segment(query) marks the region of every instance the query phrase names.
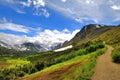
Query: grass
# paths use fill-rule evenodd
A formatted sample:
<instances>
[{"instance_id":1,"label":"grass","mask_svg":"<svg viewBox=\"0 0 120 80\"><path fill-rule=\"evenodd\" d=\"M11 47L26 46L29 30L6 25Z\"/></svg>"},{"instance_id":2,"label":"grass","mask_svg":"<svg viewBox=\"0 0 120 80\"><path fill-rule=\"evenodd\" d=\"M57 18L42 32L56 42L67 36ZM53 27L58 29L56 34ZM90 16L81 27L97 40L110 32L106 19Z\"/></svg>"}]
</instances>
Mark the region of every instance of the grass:
<instances>
[{"instance_id":1,"label":"grass","mask_svg":"<svg viewBox=\"0 0 120 80\"><path fill-rule=\"evenodd\" d=\"M30 64L30 61L26 61L28 60L17 58L19 59L8 59L6 62L12 65L9 66L9 68L15 68L17 66L22 66L26 64Z\"/></svg>"},{"instance_id":2,"label":"grass","mask_svg":"<svg viewBox=\"0 0 120 80\"><path fill-rule=\"evenodd\" d=\"M21 66L27 64L29 64L31 62L26 60L27 59L16 58L4 57L0 57L0 69L13 68L15 68L17 66Z\"/></svg>"},{"instance_id":3,"label":"grass","mask_svg":"<svg viewBox=\"0 0 120 80\"><path fill-rule=\"evenodd\" d=\"M120 63L120 26L116 27L112 27L112 29L108 31L107 31L101 35L100 36L99 38L98 36L98 40L101 40L105 42L106 44L111 45L115 48L114 49L111 56L113 60L113 62L118 63Z\"/></svg>"},{"instance_id":4,"label":"grass","mask_svg":"<svg viewBox=\"0 0 120 80\"><path fill-rule=\"evenodd\" d=\"M1 60L0 63L0 70L2 70L7 68L12 64L5 62L7 61Z\"/></svg>"},{"instance_id":5,"label":"grass","mask_svg":"<svg viewBox=\"0 0 120 80\"><path fill-rule=\"evenodd\" d=\"M96 62L97 56L103 53L106 49L107 48L102 48L104 49L100 49L90 54L85 55L81 56L78 56L67 61L54 65L50 67L46 68L43 70L34 74L26 76L24 79L27 80L31 80L31 77L40 76L40 75L45 76L47 75L41 75L43 74L47 74L51 73L54 75L51 75L51 77L50 76L47 77L50 77L51 78L53 76L57 76L58 80L59 80L60 77L62 80L72 80L70 79L75 80L86 80L90 79L90 77L93 73L95 64ZM57 71L63 71L62 73L56 73ZM54 74L55 72L56 74Z\"/></svg>"}]
</instances>

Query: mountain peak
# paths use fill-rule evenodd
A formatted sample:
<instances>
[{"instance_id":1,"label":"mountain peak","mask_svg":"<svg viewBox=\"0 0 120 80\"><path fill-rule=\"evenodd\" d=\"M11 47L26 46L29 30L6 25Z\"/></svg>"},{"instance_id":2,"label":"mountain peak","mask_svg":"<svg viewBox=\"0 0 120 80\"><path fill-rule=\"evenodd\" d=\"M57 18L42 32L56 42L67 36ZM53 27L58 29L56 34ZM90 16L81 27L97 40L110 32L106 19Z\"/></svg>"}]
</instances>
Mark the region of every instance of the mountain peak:
<instances>
[{"instance_id":1,"label":"mountain peak","mask_svg":"<svg viewBox=\"0 0 120 80\"><path fill-rule=\"evenodd\" d=\"M105 32L106 32L106 31L111 29L111 27L105 25L97 24L89 24L84 26L83 27L77 34L76 34L74 38L69 41L69 42L65 44L65 46L72 45L76 45L76 43L81 43L88 41L95 38L96 37ZM78 42L78 41L79 41L80 42Z\"/></svg>"},{"instance_id":2,"label":"mountain peak","mask_svg":"<svg viewBox=\"0 0 120 80\"><path fill-rule=\"evenodd\" d=\"M82 31L89 31L94 30L100 28L105 27L105 25L95 24L87 24L89 25L85 25L81 30Z\"/></svg>"}]
</instances>

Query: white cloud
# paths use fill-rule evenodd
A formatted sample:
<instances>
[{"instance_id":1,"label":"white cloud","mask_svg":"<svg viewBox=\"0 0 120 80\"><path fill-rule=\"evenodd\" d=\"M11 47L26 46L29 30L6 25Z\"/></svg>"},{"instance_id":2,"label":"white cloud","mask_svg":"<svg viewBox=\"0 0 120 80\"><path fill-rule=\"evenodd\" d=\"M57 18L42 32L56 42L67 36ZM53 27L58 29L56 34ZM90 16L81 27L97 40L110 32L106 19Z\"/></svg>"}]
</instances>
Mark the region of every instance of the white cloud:
<instances>
[{"instance_id":1,"label":"white cloud","mask_svg":"<svg viewBox=\"0 0 120 80\"><path fill-rule=\"evenodd\" d=\"M77 21L80 23L86 21L93 21L97 23L103 23L101 22L111 23L119 16L115 16L118 15L120 12L120 4L119 0L29 0L25 1L19 0L0 0L1 5L2 4L4 4L8 5L6 4L13 6L12 8L16 7L20 4L25 7L27 7L31 9L32 6L35 11L34 14L35 15L39 16L44 15L45 17L49 17L49 14L46 8L47 7L48 7L59 12L65 16ZM18 12L25 12L20 9L16 10L18 8L14 9ZM20 10L22 11L17 11ZM45 10L42 10L43 9Z\"/></svg>"},{"instance_id":2,"label":"white cloud","mask_svg":"<svg viewBox=\"0 0 120 80\"><path fill-rule=\"evenodd\" d=\"M0 0L0 4L7 6L13 9L14 10L18 13L23 14L27 13L24 8L30 8L28 9L34 8L32 9L33 11L33 15L39 16L43 15L47 18L48 18L50 14L49 13L45 8L45 1L43 0L28 0L24 1L20 0Z\"/></svg>"},{"instance_id":3,"label":"white cloud","mask_svg":"<svg viewBox=\"0 0 120 80\"><path fill-rule=\"evenodd\" d=\"M8 45L12 45L21 44L24 42L28 41L29 38L25 36L19 36L11 34L0 33L0 41L2 41L8 44Z\"/></svg>"},{"instance_id":4,"label":"white cloud","mask_svg":"<svg viewBox=\"0 0 120 80\"><path fill-rule=\"evenodd\" d=\"M114 4L111 8L115 10L120 10L120 6L115 5Z\"/></svg>"},{"instance_id":5,"label":"white cloud","mask_svg":"<svg viewBox=\"0 0 120 80\"><path fill-rule=\"evenodd\" d=\"M29 7L33 6L34 9L33 14L34 15L39 16L43 15L47 18L48 18L50 14L49 13L44 7L45 7L45 1L43 0L27 0L27 2L22 2L24 1L20 2L21 5L25 7Z\"/></svg>"},{"instance_id":6,"label":"white cloud","mask_svg":"<svg viewBox=\"0 0 120 80\"><path fill-rule=\"evenodd\" d=\"M16 12L21 14L25 14L25 12L21 10L17 9L16 8Z\"/></svg>"},{"instance_id":7,"label":"white cloud","mask_svg":"<svg viewBox=\"0 0 120 80\"><path fill-rule=\"evenodd\" d=\"M47 19L50 15L46 9L42 9L43 13L43 14Z\"/></svg>"},{"instance_id":8,"label":"white cloud","mask_svg":"<svg viewBox=\"0 0 120 80\"><path fill-rule=\"evenodd\" d=\"M27 2L20 2L20 4L24 5L22 6L30 7L32 3L32 0L28 0Z\"/></svg>"},{"instance_id":9,"label":"white cloud","mask_svg":"<svg viewBox=\"0 0 120 80\"><path fill-rule=\"evenodd\" d=\"M46 9L42 8L40 9L38 8L34 10L36 11L32 14L38 16L44 15L47 19L50 15L49 13Z\"/></svg>"},{"instance_id":10,"label":"white cloud","mask_svg":"<svg viewBox=\"0 0 120 80\"><path fill-rule=\"evenodd\" d=\"M45 5L45 1L43 0L27 0L27 2L21 1L20 4L21 4L25 7L29 7L33 5L36 9L37 8L44 7Z\"/></svg>"},{"instance_id":11,"label":"white cloud","mask_svg":"<svg viewBox=\"0 0 120 80\"><path fill-rule=\"evenodd\" d=\"M61 0L62 2L66 2L68 0Z\"/></svg>"},{"instance_id":12,"label":"white cloud","mask_svg":"<svg viewBox=\"0 0 120 80\"><path fill-rule=\"evenodd\" d=\"M45 29L46 30L42 31L39 29L40 32L39 32L35 29L33 28L29 28L25 26L17 24L10 22L9 23L5 17L4 18L0 20L0 30L9 30L19 32L27 33L31 31L36 31L38 32L36 33L39 33L34 36L32 37L25 36L21 36L12 34L0 33L1 37L0 35L0 40L4 42L9 44L10 45L21 44L27 41L32 42L36 42L40 44L42 44L42 46L47 46L47 48L49 48L53 45L57 43L63 43L64 41L72 39L79 30L76 30L72 32L67 29L66 28L61 31L55 30L57 29L53 30Z\"/></svg>"},{"instance_id":13,"label":"white cloud","mask_svg":"<svg viewBox=\"0 0 120 80\"><path fill-rule=\"evenodd\" d=\"M94 4L94 1L92 0L86 0L86 3L89 4Z\"/></svg>"},{"instance_id":14,"label":"white cloud","mask_svg":"<svg viewBox=\"0 0 120 80\"><path fill-rule=\"evenodd\" d=\"M20 1L18 0L0 0L0 5L3 5L11 8L18 13L22 14L26 13L21 9L23 8L19 5L20 3Z\"/></svg>"},{"instance_id":15,"label":"white cloud","mask_svg":"<svg viewBox=\"0 0 120 80\"><path fill-rule=\"evenodd\" d=\"M11 45L19 44L23 44L22 43L27 41L32 42L36 42L40 44L42 44L42 46L47 46L47 48L49 48L53 45L57 43L63 43L64 41L72 39L79 30L74 30L76 31L71 32L67 29L62 30L64 31L52 30L46 29L46 30L39 32L36 36L32 37L24 36L13 35L13 34L0 33L1 37L0 35L0 40L2 40L2 41ZM66 32L67 30L67 34Z\"/></svg>"},{"instance_id":16,"label":"white cloud","mask_svg":"<svg viewBox=\"0 0 120 80\"><path fill-rule=\"evenodd\" d=\"M45 5L45 4L44 0L33 0L33 6L34 4L35 8L38 8L42 6L43 8Z\"/></svg>"},{"instance_id":17,"label":"white cloud","mask_svg":"<svg viewBox=\"0 0 120 80\"><path fill-rule=\"evenodd\" d=\"M61 32L67 33L71 32L67 29L65 29Z\"/></svg>"},{"instance_id":18,"label":"white cloud","mask_svg":"<svg viewBox=\"0 0 120 80\"><path fill-rule=\"evenodd\" d=\"M28 33L29 31L30 30L26 28L26 26L16 24L12 23L4 23L0 24L0 30L9 30L19 32Z\"/></svg>"},{"instance_id":19,"label":"white cloud","mask_svg":"<svg viewBox=\"0 0 120 80\"><path fill-rule=\"evenodd\" d=\"M39 34L32 38L34 39L30 40L33 42L36 41L40 43L44 43L44 45L48 45L48 47L49 47L56 43L63 43L64 41L72 39L79 30L74 30L76 31L71 32L67 29L62 30L64 31L52 30L47 29L42 32L38 33Z\"/></svg>"},{"instance_id":20,"label":"white cloud","mask_svg":"<svg viewBox=\"0 0 120 80\"><path fill-rule=\"evenodd\" d=\"M4 18L0 20L0 30L9 30L19 32L28 33L30 31L26 26L13 23L7 21L7 20L4 16Z\"/></svg>"},{"instance_id":21,"label":"white cloud","mask_svg":"<svg viewBox=\"0 0 120 80\"><path fill-rule=\"evenodd\" d=\"M57 0L46 0L46 6L50 7L50 8L59 12L65 16L77 21L78 22L80 23L88 21L93 21L97 23L101 23L103 22L107 23L111 23L117 18L116 15L118 15L120 12L120 11L115 11L115 10L119 10L119 6L113 6L114 10L115 9L114 11L111 7L113 5L120 5L119 0L67 0L67 2L65 3L63 3Z\"/></svg>"}]
</instances>

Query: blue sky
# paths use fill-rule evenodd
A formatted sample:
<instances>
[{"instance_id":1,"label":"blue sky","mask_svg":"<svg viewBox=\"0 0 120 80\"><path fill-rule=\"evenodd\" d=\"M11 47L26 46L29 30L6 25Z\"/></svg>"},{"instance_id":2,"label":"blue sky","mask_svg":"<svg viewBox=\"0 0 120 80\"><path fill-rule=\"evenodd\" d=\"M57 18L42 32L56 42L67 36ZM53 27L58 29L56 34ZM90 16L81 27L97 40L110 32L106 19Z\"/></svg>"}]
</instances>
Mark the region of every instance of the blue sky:
<instances>
[{"instance_id":1,"label":"blue sky","mask_svg":"<svg viewBox=\"0 0 120 80\"><path fill-rule=\"evenodd\" d=\"M4 3L3 5L1 2L0 6L0 10L1 10L0 16L1 22L4 22L4 19L7 23L8 22L15 24L26 26L27 28L31 28L35 29L35 30L31 30L31 33L27 33L27 34L21 31L22 32L17 31L2 29L0 30L1 32L10 33L18 35L23 35L34 36L37 34L35 33L40 31L39 30L42 31L46 30L44 29L56 30L61 31L65 29L67 29L71 32L77 29L80 29L83 25L84 24L79 24L81 23L74 21L76 20L70 19L71 18L64 16L66 15L63 15L57 11L45 6L44 9L43 7L41 8L42 7L39 8L40 12L39 11L40 15L36 13L38 12L35 9L34 11L34 6L32 6L28 8L24 7L24 8L21 9L20 7L20 12L17 11L17 9L14 9L14 6L18 6L14 4L13 6L12 4L13 8L12 9L10 4L6 2L6 4ZM46 17L46 13L45 15L43 11L40 10L43 9L48 10L47 11L49 15L50 16ZM8 2L11 1L15 1L13 0L8 0ZM19 5L21 6L23 7L23 5ZM36 31L37 28L38 30L38 31ZM4 0L3 2L5 2ZM19 10L19 7L18 8Z\"/></svg>"},{"instance_id":2,"label":"blue sky","mask_svg":"<svg viewBox=\"0 0 120 80\"><path fill-rule=\"evenodd\" d=\"M55 38L52 40L63 40L61 41L70 40L84 25L89 24L101 24L116 25L120 24L120 1L118 0L0 0L0 33L9 35L13 35L19 37L21 37L26 36L27 38L32 37L30 38L34 37L35 40L38 40L42 38L41 36L47 36L44 40L50 37ZM56 37L53 36L56 35ZM64 39L63 37L64 35Z\"/></svg>"}]
</instances>

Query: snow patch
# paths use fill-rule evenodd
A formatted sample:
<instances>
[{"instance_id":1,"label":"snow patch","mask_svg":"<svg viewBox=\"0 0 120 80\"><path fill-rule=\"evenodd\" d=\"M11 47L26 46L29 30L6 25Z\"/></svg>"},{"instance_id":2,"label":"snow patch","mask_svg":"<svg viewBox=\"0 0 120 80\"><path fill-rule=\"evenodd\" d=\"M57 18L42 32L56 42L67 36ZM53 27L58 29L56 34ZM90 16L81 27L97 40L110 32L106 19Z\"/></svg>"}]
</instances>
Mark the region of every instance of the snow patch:
<instances>
[{"instance_id":1,"label":"snow patch","mask_svg":"<svg viewBox=\"0 0 120 80\"><path fill-rule=\"evenodd\" d=\"M54 50L56 52L63 51L69 49L70 49L74 46L71 45L69 46L58 49Z\"/></svg>"},{"instance_id":2,"label":"snow patch","mask_svg":"<svg viewBox=\"0 0 120 80\"><path fill-rule=\"evenodd\" d=\"M101 26L97 25L96 24L96 28L101 28Z\"/></svg>"}]
</instances>

